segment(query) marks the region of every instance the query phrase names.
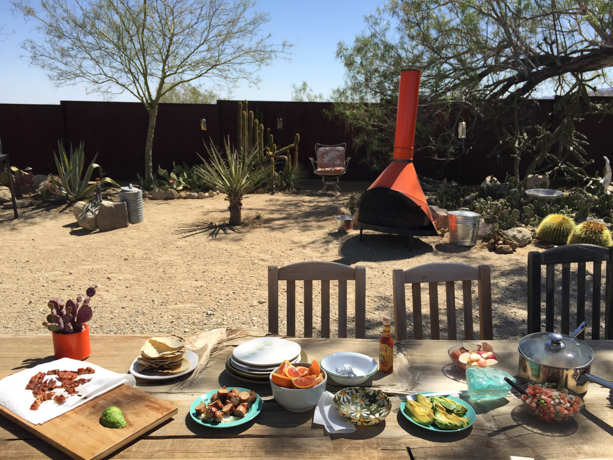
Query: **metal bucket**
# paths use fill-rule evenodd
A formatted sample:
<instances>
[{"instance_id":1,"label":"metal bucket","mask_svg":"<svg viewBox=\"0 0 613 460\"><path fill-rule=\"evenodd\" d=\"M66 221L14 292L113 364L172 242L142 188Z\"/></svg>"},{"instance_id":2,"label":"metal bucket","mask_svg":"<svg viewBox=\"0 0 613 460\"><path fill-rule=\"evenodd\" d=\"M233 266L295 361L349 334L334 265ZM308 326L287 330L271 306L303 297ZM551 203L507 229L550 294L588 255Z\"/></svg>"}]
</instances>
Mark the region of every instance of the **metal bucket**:
<instances>
[{"instance_id":1,"label":"metal bucket","mask_svg":"<svg viewBox=\"0 0 613 460\"><path fill-rule=\"evenodd\" d=\"M340 233L347 233L347 231L352 229L353 227L353 223L354 217L349 215L343 215L341 216L336 216L335 219L337 223L337 231Z\"/></svg>"},{"instance_id":2,"label":"metal bucket","mask_svg":"<svg viewBox=\"0 0 613 460\"><path fill-rule=\"evenodd\" d=\"M449 242L457 246L474 246L476 243L478 235L479 225L481 215L477 213L472 212L465 208L461 208L460 210L448 212L449 226Z\"/></svg>"},{"instance_id":3,"label":"metal bucket","mask_svg":"<svg viewBox=\"0 0 613 460\"><path fill-rule=\"evenodd\" d=\"M132 187L132 183L127 187L122 187L119 196L120 198L120 202L125 202L127 207L129 224L135 224L140 223L144 221L143 205L142 196L142 190Z\"/></svg>"}]
</instances>

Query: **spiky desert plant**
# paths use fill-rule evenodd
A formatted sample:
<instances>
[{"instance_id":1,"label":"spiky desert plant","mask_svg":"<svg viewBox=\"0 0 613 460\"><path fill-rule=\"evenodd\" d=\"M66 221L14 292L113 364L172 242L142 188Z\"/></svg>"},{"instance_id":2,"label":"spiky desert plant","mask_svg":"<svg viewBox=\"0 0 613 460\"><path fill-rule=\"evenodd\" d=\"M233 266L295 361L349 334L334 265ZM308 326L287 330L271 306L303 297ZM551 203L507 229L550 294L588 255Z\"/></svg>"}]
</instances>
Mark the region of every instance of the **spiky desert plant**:
<instances>
[{"instance_id":1,"label":"spiky desert plant","mask_svg":"<svg viewBox=\"0 0 613 460\"><path fill-rule=\"evenodd\" d=\"M205 146L209 155L210 163L203 160L205 164L196 167L198 173L211 189L217 190L227 195L227 199L230 203L229 207L230 215L229 225L241 225L241 215L242 199L245 194L256 188L269 177L272 166L262 167L257 150L247 151L240 149L232 149L228 140L225 144L225 160L212 142L210 147Z\"/></svg>"},{"instance_id":2,"label":"spiky desert plant","mask_svg":"<svg viewBox=\"0 0 613 460\"><path fill-rule=\"evenodd\" d=\"M575 222L570 217L560 214L552 214L545 217L537 229L537 236L539 239L552 244L560 245L565 244L569 236L575 227Z\"/></svg>"},{"instance_id":3,"label":"spiky desert plant","mask_svg":"<svg viewBox=\"0 0 613 460\"><path fill-rule=\"evenodd\" d=\"M613 241L610 230L602 223L595 221L586 221L576 226L575 228L568 238L567 244L592 244L604 247L609 247L613 245Z\"/></svg>"},{"instance_id":4,"label":"spiky desert plant","mask_svg":"<svg viewBox=\"0 0 613 460\"><path fill-rule=\"evenodd\" d=\"M78 296L76 302L70 299L65 302L61 299L54 299L49 301L48 305L52 312L47 316L47 320L41 324L51 331L66 334L83 331L83 324L91 319L93 313L89 304L90 300L96 293L95 287L89 287L86 292L87 297Z\"/></svg>"}]
</instances>

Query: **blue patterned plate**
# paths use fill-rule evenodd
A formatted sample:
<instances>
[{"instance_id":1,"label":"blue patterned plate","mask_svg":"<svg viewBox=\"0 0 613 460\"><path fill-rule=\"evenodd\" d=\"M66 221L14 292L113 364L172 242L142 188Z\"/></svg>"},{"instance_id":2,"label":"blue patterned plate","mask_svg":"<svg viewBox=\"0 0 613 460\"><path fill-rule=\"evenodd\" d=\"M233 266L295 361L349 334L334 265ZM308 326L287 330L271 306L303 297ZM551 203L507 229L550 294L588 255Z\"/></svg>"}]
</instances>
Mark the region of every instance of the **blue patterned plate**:
<instances>
[{"instance_id":1,"label":"blue patterned plate","mask_svg":"<svg viewBox=\"0 0 613 460\"><path fill-rule=\"evenodd\" d=\"M381 391L372 388L350 387L339 391L334 395L333 404L341 416L353 424L364 426L377 424L387 416L391 410L391 402L388 396Z\"/></svg>"},{"instance_id":2,"label":"blue patterned plate","mask_svg":"<svg viewBox=\"0 0 613 460\"><path fill-rule=\"evenodd\" d=\"M412 418L407 415L405 411L406 401L401 401L400 411L404 417L414 424L424 429L436 432L447 433L451 433L465 430L471 427L474 423L476 419L476 414L473 408L466 402L454 396L446 396L446 398L455 402L467 408L467 412L465 416L469 418L470 420L469 424L466 427L454 430L444 429L440 428L434 424L430 426L425 426L415 422ZM425 392L421 392L424 396L428 396L429 393Z\"/></svg>"},{"instance_id":3,"label":"blue patterned plate","mask_svg":"<svg viewBox=\"0 0 613 460\"><path fill-rule=\"evenodd\" d=\"M214 422L202 420L198 417L195 409L199 404L203 402L208 406L211 396L219 390L213 390L198 398L193 402L190 408L190 415L194 421L202 425L212 428L228 428L240 425L248 422L256 417L261 411L263 406L263 402L259 395L250 407L246 415L242 418L231 416L219 422ZM250 392L251 390L239 387L228 387L228 391L236 388L240 391Z\"/></svg>"}]
</instances>

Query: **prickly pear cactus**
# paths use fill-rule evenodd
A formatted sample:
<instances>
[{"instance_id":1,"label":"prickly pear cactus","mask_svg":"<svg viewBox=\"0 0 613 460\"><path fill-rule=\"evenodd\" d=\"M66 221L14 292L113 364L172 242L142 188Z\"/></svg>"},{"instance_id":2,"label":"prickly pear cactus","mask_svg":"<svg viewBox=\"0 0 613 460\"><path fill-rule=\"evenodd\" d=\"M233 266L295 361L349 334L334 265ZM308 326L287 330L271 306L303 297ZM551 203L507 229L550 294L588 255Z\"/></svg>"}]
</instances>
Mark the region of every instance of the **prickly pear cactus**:
<instances>
[{"instance_id":1,"label":"prickly pear cactus","mask_svg":"<svg viewBox=\"0 0 613 460\"><path fill-rule=\"evenodd\" d=\"M610 230L605 225L596 221L587 221L578 225L568 237L567 244L592 244L604 247L609 247L613 245L613 241Z\"/></svg>"},{"instance_id":2,"label":"prickly pear cactus","mask_svg":"<svg viewBox=\"0 0 613 460\"><path fill-rule=\"evenodd\" d=\"M575 222L570 218L561 214L551 214L542 221L537 230L537 236L539 239L552 244L560 245L565 244L569 236L575 227Z\"/></svg>"}]
</instances>

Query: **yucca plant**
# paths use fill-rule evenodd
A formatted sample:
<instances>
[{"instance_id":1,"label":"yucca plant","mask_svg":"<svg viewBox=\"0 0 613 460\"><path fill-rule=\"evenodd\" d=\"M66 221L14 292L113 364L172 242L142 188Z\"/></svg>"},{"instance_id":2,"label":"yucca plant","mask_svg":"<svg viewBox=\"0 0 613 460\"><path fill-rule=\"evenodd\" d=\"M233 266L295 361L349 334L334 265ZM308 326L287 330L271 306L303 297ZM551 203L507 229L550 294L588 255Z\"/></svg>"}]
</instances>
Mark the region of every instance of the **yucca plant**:
<instances>
[{"instance_id":1,"label":"yucca plant","mask_svg":"<svg viewBox=\"0 0 613 460\"><path fill-rule=\"evenodd\" d=\"M102 168L96 162L97 154L89 165L83 177L85 152L84 154L84 143L81 143L77 149L73 150L71 145L69 156L62 143L58 141L58 154L54 153L55 162L58 172L59 181L52 176L48 180L59 189L60 195L71 202L75 202L83 200L91 196L96 191L97 183L89 184L93 172L97 167L102 177ZM100 185L107 184L120 188L120 185L109 177L99 179Z\"/></svg>"},{"instance_id":2,"label":"yucca plant","mask_svg":"<svg viewBox=\"0 0 613 460\"><path fill-rule=\"evenodd\" d=\"M225 160L212 142L209 148L205 146L210 158L210 163L203 159L204 165L195 167L198 173L211 189L215 189L227 195L229 203L230 218L229 225L240 225L242 201L243 196L265 182L270 175L272 166L262 167L260 159L256 150L248 152L231 148L228 140L225 144Z\"/></svg>"}]
</instances>

